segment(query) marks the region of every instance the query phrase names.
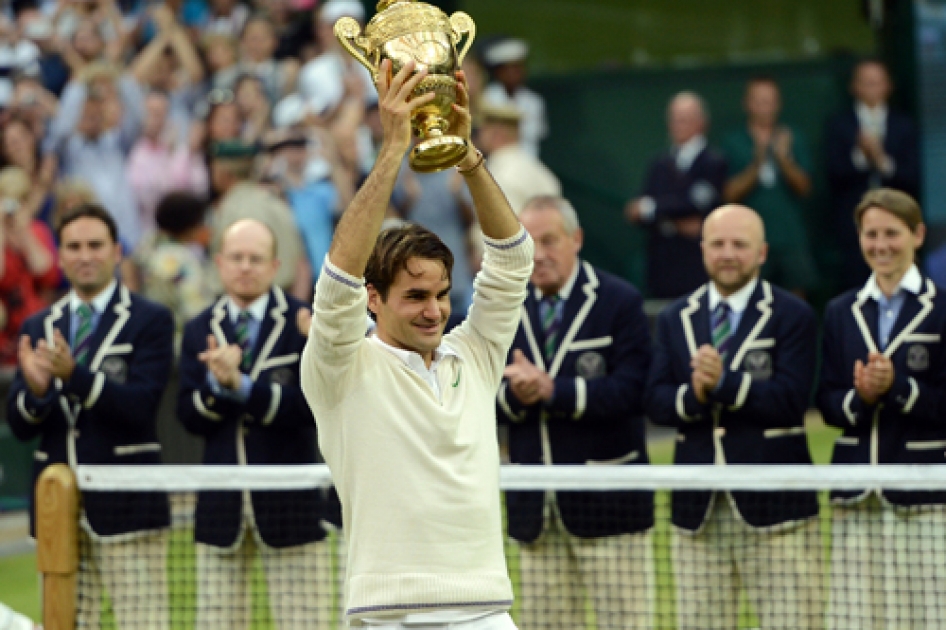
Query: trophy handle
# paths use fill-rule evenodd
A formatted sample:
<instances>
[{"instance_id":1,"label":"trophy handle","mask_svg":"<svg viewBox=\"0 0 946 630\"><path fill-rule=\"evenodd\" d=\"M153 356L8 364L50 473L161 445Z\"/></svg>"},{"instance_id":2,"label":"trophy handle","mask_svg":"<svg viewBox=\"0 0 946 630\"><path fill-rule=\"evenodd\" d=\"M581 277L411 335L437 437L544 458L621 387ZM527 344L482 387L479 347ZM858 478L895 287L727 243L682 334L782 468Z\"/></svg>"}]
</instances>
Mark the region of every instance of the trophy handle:
<instances>
[{"instance_id":1,"label":"trophy handle","mask_svg":"<svg viewBox=\"0 0 946 630\"><path fill-rule=\"evenodd\" d=\"M456 40L458 41L462 35L467 35L462 48L458 53L457 64L462 65L463 61L471 46L475 37L476 31L475 23L467 13L460 11L453 13L450 17L450 22L454 30Z\"/></svg>"},{"instance_id":2,"label":"trophy handle","mask_svg":"<svg viewBox=\"0 0 946 630\"><path fill-rule=\"evenodd\" d=\"M339 41L349 53L353 57L368 69L374 79L377 79L379 69L369 61L365 54L367 50L359 45L359 40L364 40L361 36L361 26L356 20L350 17L342 17L335 24L333 29L336 36Z\"/></svg>"}]
</instances>

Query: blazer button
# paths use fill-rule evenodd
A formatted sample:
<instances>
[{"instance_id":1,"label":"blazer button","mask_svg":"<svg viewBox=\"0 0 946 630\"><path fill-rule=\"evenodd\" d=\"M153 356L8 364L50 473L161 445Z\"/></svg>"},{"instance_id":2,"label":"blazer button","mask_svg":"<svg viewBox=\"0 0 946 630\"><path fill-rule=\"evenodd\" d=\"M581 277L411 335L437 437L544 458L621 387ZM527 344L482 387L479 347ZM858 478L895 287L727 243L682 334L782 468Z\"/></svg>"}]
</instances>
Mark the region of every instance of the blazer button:
<instances>
[{"instance_id":1,"label":"blazer button","mask_svg":"<svg viewBox=\"0 0 946 630\"><path fill-rule=\"evenodd\" d=\"M206 400L206 402L208 406L212 406L214 405L216 401L214 396L208 396Z\"/></svg>"}]
</instances>

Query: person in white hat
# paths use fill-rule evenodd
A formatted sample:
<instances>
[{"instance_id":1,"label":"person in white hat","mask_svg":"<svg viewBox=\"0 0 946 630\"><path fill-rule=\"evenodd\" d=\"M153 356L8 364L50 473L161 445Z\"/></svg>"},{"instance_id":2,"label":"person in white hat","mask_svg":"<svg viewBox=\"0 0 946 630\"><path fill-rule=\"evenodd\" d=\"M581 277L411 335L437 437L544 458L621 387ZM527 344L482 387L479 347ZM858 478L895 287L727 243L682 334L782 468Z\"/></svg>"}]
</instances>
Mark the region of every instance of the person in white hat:
<instances>
[{"instance_id":1,"label":"person in white hat","mask_svg":"<svg viewBox=\"0 0 946 630\"><path fill-rule=\"evenodd\" d=\"M527 76L526 61L529 51L528 44L522 40L509 38L501 40L487 48L483 55L483 59L494 80L488 85L483 94L483 102L501 106L515 106L521 113L520 130L520 143L526 151L535 156L539 156L539 145L548 135L548 127L546 118L544 98L524 85Z\"/></svg>"}]
</instances>

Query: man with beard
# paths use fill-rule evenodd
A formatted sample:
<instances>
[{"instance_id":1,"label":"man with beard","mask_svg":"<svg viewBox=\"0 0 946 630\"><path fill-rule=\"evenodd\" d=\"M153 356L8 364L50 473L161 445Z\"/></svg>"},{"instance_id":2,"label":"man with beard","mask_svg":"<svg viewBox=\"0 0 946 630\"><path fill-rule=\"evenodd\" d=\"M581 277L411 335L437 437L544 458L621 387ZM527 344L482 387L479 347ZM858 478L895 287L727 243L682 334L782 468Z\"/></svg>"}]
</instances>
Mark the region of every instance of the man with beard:
<instances>
[{"instance_id":1,"label":"man with beard","mask_svg":"<svg viewBox=\"0 0 946 630\"><path fill-rule=\"evenodd\" d=\"M656 423L677 428L675 463L711 465L740 464L811 464L803 422L815 374L817 333L815 314L802 300L758 277L767 254L763 222L752 208L728 204L712 212L704 222L701 246L709 282L672 304L659 315L654 358L645 398L646 414ZM822 628L821 556L815 492L747 492L675 491L672 496L673 545L678 622L680 630L736 628L740 590L744 590L763 628L806 629Z\"/></svg>"}]
</instances>

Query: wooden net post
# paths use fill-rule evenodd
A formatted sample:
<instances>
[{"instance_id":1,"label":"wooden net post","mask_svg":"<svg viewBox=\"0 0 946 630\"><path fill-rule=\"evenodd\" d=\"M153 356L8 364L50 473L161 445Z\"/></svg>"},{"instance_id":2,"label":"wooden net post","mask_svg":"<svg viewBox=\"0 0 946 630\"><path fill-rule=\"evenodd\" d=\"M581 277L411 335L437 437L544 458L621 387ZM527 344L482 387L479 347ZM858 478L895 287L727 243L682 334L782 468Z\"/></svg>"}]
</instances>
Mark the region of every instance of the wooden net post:
<instances>
[{"instance_id":1,"label":"wooden net post","mask_svg":"<svg viewBox=\"0 0 946 630\"><path fill-rule=\"evenodd\" d=\"M76 623L76 580L79 560L78 539L79 494L75 477L71 469L66 464L55 464L46 468L37 480L35 507L35 529L37 544L37 566L42 575L43 593L43 623L45 630L74 630Z\"/></svg>"}]
</instances>

